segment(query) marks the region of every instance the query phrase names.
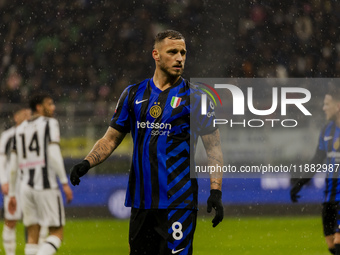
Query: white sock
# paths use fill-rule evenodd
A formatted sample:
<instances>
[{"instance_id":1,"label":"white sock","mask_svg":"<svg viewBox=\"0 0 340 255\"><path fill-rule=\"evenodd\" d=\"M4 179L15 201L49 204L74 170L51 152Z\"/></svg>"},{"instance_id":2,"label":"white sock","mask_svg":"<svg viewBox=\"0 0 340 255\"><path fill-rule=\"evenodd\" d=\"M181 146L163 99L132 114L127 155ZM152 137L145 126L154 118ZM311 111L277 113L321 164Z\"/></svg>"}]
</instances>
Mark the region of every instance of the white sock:
<instances>
[{"instance_id":1,"label":"white sock","mask_svg":"<svg viewBox=\"0 0 340 255\"><path fill-rule=\"evenodd\" d=\"M38 245L36 244L26 244L25 247L25 255L36 255L38 250Z\"/></svg>"},{"instance_id":2,"label":"white sock","mask_svg":"<svg viewBox=\"0 0 340 255\"><path fill-rule=\"evenodd\" d=\"M40 230L39 236L39 240L38 244L41 245L43 244L47 237L49 233L49 231L48 227L41 227Z\"/></svg>"},{"instance_id":3,"label":"white sock","mask_svg":"<svg viewBox=\"0 0 340 255\"><path fill-rule=\"evenodd\" d=\"M51 235L47 237L45 241L40 247L36 255L51 255L55 254L58 249L61 245L61 241L57 236Z\"/></svg>"},{"instance_id":4,"label":"white sock","mask_svg":"<svg viewBox=\"0 0 340 255\"><path fill-rule=\"evenodd\" d=\"M16 237L15 228L9 228L8 226L4 225L2 234L3 242L4 249L6 253L6 255L15 255L16 245Z\"/></svg>"}]
</instances>

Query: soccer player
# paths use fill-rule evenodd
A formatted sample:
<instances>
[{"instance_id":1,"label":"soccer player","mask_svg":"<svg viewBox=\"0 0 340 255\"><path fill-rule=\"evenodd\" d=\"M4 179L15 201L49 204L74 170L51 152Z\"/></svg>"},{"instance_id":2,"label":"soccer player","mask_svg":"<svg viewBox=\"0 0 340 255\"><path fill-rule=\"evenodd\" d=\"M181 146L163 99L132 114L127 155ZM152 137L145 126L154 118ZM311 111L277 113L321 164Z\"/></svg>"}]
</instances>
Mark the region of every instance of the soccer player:
<instances>
[{"instance_id":1,"label":"soccer player","mask_svg":"<svg viewBox=\"0 0 340 255\"><path fill-rule=\"evenodd\" d=\"M219 131L211 125L213 118L198 115L197 119L191 119L194 124L190 125L191 94L194 98L199 95L197 90L181 77L184 69L187 51L184 37L178 31L168 30L158 34L155 39L152 55L156 65L154 76L139 83L127 87L122 94L118 103L109 128L104 136L98 140L91 151L82 162L74 166L71 170L70 180L73 185L78 185L81 177L87 173L90 168L104 161L119 145L127 133L131 132L134 145L133 154L125 205L132 207L130 220L129 235L130 254L192 254L193 237L196 225L198 188L196 178L190 178L190 151L194 151L194 145L190 147L190 135L195 142L200 134L207 153L209 164L216 165L223 165L223 159L220 143ZM214 173L210 179L211 187L210 196L208 200L208 213L214 208L216 212L213 222L213 228L223 220L223 207L221 199L222 177L220 173Z\"/></svg>"},{"instance_id":2,"label":"soccer player","mask_svg":"<svg viewBox=\"0 0 340 255\"><path fill-rule=\"evenodd\" d=\"M31 113L30 109L23 107L19 107L14 110L13 117L15 124L16 125L2 132L0 140L0 173L1 191L4 196L4 225L2 235L3 241L3 245L6 255L14 255L16 248L16 222L22 218L20 203L18 203L18 209L14 215L10 214L8 210L8 205L9 199L8 195L9 167L9 160L12 142L14 137L15 132L15 128L25 120L30 118ZM20 195L19 194L19 189L16 190L16 196Z\"/></svg>"},{"instance_id":3,"label":"soccer player","mask_svg":"<svg viewBox=\"0 0 340 255\"><path fill-rule=\"evenodd\" d=\"M72 191L69 186L59 145L60 137L59 124L57 120L52 117L55 110L55 105L53 99L47 94L40 93L32 97L30 101L30 107L33 113L32 117L28 120L22 123L16 129L10 161L11 172L9 186L9 211L13 214L16 210L16 204L15 191L16 185L15 180L20 168L20 187L21 191L20 196L23 213L23 223L27 229L28 235L27 242L25 248L25 255L50 255L54 254L60 246L63 235L63 227L65 223L65 216L62 198L57 181L57 176L62 184L63 190L66 196L67 202L71 201L73 197ZM41 246L38 246L39 234L41 226L49 227L49 235Z\"/></svg>"},{"instance_id":4,"label":"soccer player","mask_svg":"<svg viewBox=\"0 0 340 255\"><path fill-rule=\"evenodd\" d=\"M322 164L326 158L326 163L330 168L334 164L339 162L340 158L339 154L340 146L340 89L333 87L325 97L324 100L323 110L325 113L326 119L328 122L323 128L320 134L318 146L315 154L311 161L311 164ZM338 173L334 171L328 171L325 181L326 185L325 191L325 195L322 212L323 227L325 238L329 251L333 254L340 255L340 208L339 204L340 198L340 181L338 177ZM300 196L298 194L301 189L311 178L300 178L292 187L290 193L292 202L297 202Z\"/></svg>"}]
</instances>

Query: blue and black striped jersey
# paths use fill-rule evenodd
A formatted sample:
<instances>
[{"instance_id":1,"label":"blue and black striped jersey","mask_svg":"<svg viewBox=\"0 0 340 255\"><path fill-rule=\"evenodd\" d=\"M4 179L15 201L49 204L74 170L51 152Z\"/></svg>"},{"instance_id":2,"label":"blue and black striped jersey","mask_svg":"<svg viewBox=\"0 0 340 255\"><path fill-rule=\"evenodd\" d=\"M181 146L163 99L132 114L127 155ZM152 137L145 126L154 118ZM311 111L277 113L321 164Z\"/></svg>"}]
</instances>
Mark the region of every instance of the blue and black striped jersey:
<instances>
[{"instance_id":1,"label":"blue and black striped jersey","mask_svg":"<svg viewBox=\"0 0 340 255\"><path fill-rule=\"evenodd\" d=\"M337 168L335 164L340 164L340 128L336 126L335 122L332 121L326 125L321 132L319 139L318 152L320 154L319 159L326 159L326 165L333 165L333 168L327 167L330 169L334 169L334 171L331 170L327 172L325 193L325 202L329 202L340 201L340 186L339 173L340 169L336 170ZM321 161L316 163L322 163Z\"/></svg>"},{"instance_id":2,"label":"blue and black striped jersey","mask_svg":"<svg viewBox=\"0 0 340 255\"><path fill-rule=\"evenodd\" d=\"M190 139L196 142L199 136L213 132L216 128L212 126L213 117L202 116L197 110L194 127L190 128L190 112L196 103L190 102L194 98L200 99L201 92L181 77L176 84L163 91L157 88L152 79L147 79L138 84L128 86L121 95L111 122L110 126L121 132L131 132L134 145L133 154L125 205L143 209L166 209L185 208L190 209L197 208L197 180L190 177L190 147L192 151L194 146L190 146Z\"/></svg>"}]
</instances>

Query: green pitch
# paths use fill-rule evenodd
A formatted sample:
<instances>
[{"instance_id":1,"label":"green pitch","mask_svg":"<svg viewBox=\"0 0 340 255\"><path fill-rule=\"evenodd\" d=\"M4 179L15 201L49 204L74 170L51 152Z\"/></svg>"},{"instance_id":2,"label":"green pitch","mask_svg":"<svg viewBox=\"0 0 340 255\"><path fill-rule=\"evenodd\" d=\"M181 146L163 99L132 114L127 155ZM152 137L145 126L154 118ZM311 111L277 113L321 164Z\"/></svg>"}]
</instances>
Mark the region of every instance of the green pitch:
<instances>
[{"instance_id":1,"label":"green pitch","mask_svg":"<svg viewBox=\"0 0 340 255\"><path fill-rule=\"evenodd\" d=\"M263 217L255 218L225 218L223 222L218 226L215 229L211 227L211 218L198 218L197 229L194 242L194 255L201 255L211 254L246 255L282 255L292 254L307 255L329 254L322 234L321 217L280 217L267 218ZM65 229L65 238L62 246L57 254L60 255L71 255L75 254L88 255L124 255L128 254L128 221L110 220L72 220L68 219ZM17 254L23 254L24 245L23 226L19 224L18 229L19 233L18 240ZM0 254L3 254L2 241L1 248Z\"/></svg>"}]
</instances>

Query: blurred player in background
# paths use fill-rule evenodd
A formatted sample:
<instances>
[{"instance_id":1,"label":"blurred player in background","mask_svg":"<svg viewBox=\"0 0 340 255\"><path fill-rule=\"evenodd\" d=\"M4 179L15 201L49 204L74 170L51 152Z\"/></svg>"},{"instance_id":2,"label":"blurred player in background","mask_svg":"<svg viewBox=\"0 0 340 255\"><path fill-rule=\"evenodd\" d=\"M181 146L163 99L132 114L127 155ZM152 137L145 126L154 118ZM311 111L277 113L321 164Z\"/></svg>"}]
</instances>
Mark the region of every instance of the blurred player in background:
<instances>
[{"instance_id":1,"label":"blurred player in background","mask_svg":"<svg viewBox=\"0 0 340 255\"><path fill-rule=\"evenodd\" d=\"M197 180L190 178L190 149L194 152L194 147L190 147L190 135L197 139L200 135L204 144L210 165L223 165L223 158L220 145L219 131L211 125L213 118L201 116L194 120L196 125L190 131L190 95L194 90L187 80L181 78L186 58L186 47L184 38L178 31L168 30L158 34L155 39L154 48L152 53L156 66L153 78L144 80L140 83L127 87L121 96L107 132L94 146L92 150L83 161L72 168L70 178L72 185L78 185L81 177L87 173L90 168L99 164L109 157L121 142L128 132L132 133L134 144L134 150L125 205L131 207L131 211L129 235L130 254L177 254L181 255L192 254L192 245L197 215L197 197L198 193ZM212 223L214 227L223 220L223 207L221 199L222 176L219 172L210 176L211 190L208 202L208 213L213 208L217 211Z\"/></svg>"},{"instance_id":2,"label":"blurred player in background","mask_svg":"<svg viewBox=\"0 0 340 255\"><path fill-rule=\"evenodd\" d=\"M9 203L8 190L9 175L10 169L9 158L16 127L31 116L31 110L23 107L19 107L14 110L13 115L13 119L16 125L6 130L1 134L0 143L0 173L1 191L4 196L4 225L2 234L3 244L5 251L6 255L14 255L16 248L16 222L22 219L22 215L21 206L19 198L19 185L15 192L15 196L18 197L18 209L14 215L10 214L8 210L8 201Z\"/></svg>"},{"instance_id":3,"label":"blurred player in background","mask_svg":"<svg viewBox=\"0 0 340 255\"><path fill-rule=\"evenodd\" d=\"M23 222L27 229L28 233L28 237L25 249L25 255L50 255L54 254L60 246L63 236L63 227L65 223L65 216L61 192L60 192L57 180L57 176L61 183L66 196L67 202L71 201L73 197L72 191L69 186L59 145L60 139L59 123L56 119L52 118L55 110L55 105L52 98L46 94L37 94L30 99L30 107L33 113L32 117L28 120L19 125L16 129L10 161L11 173L10 177L9 194L10 197L9 208L10 213L15 213L17 204L15 196L17 169L20 169L21 190L20 195L23 212ZM38 246L39 234L41 226L49 227L49 234L44 243Z\"/></svg>"},{"instance_id":4,"label":"blurred player in background","mask_svg":"<svg viewBox=\"0 0 340 255\"><path fill-rule=\"evenodd\" d=\"M320 134L318 146L315 154L310 164L322 164L326 160L327 165L340 164L340 88L333 87L324 98L323 112L324 110L326 118L328 122L323 128ZM322 212L323 228L326 242L328 246L329 250L332 254L340 255L340 207L339 203L340 199L340 186L339 173L335 171L329 171L325 180L326 182L325 195ZM300 197L298 194L301 189L311 178L300 178L293 186L290 193L292 202L296 202Z\"/></svg>"}]
</instances>

